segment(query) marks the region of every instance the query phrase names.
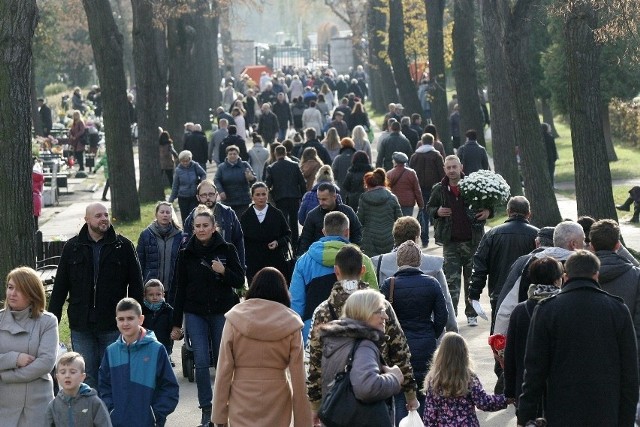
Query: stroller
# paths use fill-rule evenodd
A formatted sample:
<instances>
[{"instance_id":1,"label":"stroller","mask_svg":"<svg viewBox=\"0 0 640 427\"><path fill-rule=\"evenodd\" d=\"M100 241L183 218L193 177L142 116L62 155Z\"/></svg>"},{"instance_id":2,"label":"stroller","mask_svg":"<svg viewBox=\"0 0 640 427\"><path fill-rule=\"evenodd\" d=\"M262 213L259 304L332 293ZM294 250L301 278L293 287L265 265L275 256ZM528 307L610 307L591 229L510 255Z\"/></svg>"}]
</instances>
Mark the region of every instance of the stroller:
<instances>
[{"instance_id":1,"label":"stroller","mask_svg":"<svg viewBox=\"0 0 640 427\"><path fill-rule=\"evenodd\" d=\"M187 378L189 382L195 382L195 360L194 355L189 337L188 330L184 327L184 340L183 344L181 348L181 356L183 377ZM214 356L212 348L213 347L211 341L209 341L209 347L210 367L214 367L217 365L217 361Z\"/></svg>"}]
</instances>

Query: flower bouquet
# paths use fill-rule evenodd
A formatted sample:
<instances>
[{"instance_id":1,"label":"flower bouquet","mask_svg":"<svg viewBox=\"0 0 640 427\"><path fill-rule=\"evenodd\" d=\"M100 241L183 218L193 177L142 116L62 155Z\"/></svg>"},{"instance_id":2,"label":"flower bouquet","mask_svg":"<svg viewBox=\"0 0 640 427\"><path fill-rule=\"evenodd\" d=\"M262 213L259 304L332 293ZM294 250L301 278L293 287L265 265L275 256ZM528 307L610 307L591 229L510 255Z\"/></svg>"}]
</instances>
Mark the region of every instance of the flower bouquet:
<instances>
[{"instance_id":1,"label":"flower bouquet","mask_svg":"<svg viewBox=\"0 0 640 427\"><path fill-rule=\"evenodd\" d=\"M504 354L506 346L506 341L507 337L502 334L493 334L488 339L488 343L493 351L495 360L499 362L502 368L504 368Z\"/></svg>"},{"instance_id":2,"label":"flower bouquet","mask_svg":"<svg viewBox=\"0 0 640 427\"><path fill-rule=\"evenodd\" d=\"M510 187L501 175L495 173L489 170L480 170L467 176L459 182L459 187L464 201L475 211L483 209L488 209L492 210L496 205L507 202L510 195Z\"/></svg>"},{"instance_id":3,"label":"flower bouquet","mask_svg":"<svg viewBox=\"0 0 640 427\"><path fill-rule=\"evenodd\" d=\"M492 211L496 205L504 203L507 201L510 195L510 188L502 176L489 170L479 170L462 179L458 185L463 199L468 207L467 213L472 223L472 227L480 229L484 227L484 221L478 221L475 216L480 210L485 209Z\"/></svg>"}]
</instances>

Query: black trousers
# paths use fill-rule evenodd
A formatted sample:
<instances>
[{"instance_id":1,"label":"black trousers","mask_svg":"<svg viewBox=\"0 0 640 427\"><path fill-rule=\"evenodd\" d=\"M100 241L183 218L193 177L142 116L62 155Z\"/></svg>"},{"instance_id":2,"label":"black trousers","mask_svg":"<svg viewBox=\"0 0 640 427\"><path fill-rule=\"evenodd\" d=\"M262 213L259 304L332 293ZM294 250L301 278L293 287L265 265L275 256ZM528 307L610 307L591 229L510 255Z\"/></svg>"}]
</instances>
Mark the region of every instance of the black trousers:
<instances>
[{"instance_id":1,"label":"black trousers","mask_svg":"<svg viewBox=\"0 0 640 427\"><path fill-rule=\"evenodd\" d=\"M275 205L283 214L288 223L291 230L291 242L292 248L296 248L298 243L299 235L299 229L298 224L297 215L300 205L300 199L294 198L285 198L279 200L275 202Z\"/></svg>"}]
</instances>

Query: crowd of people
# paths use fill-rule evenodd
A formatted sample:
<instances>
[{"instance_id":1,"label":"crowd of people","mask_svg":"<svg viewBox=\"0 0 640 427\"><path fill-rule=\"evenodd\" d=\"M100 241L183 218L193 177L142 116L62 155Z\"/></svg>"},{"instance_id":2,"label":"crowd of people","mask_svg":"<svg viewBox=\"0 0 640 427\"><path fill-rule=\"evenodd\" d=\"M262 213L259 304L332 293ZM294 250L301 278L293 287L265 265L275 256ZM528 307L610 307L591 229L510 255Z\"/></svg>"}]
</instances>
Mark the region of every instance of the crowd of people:
<instances>
[{"instance_id":1,"label":"crowd of people","mask_svg":"<svg viewBox=\"0 0 640 427\"><path fill-rule=\"evenodd\" d=\"M163 426L179 402L179 386L172 367L173 341L186 339L193 357L201 426L321 426L342 415L338 393L349 393L367 409L345 422L353 426L394 426L417 410L425 426L479 426L476 410L499 411L514 403L519 425L566 425L631 426L636 418L640 327L640 266L620 242L620 229L615 221L583 218L540 229L528 223L531 211L528 199L518 195L508 200L506 222L485 232L485 221L496 213L491 208L472 210L458 187L465 175L488 167L486 151L477 142L476 130L468 130L456 154L446 156L435 125L422 126L422 116L404 116L402 105L391 103L373 160L360 74L344 89L345 78L327 72L316 76L275 74L252 84L244 75L241 82L225 77L225 104L215 111L219 126L208 141L199 124L186 123L182 152L175 152L170 134L160 128L159 147L172 191L167 201L157 202L154 221L141 231L137 245L115 231L105 205L89 204L80 233L65 244L48 305L37 272L21 266L7 276L7 297L0 313L0 393L0 412L11 425ZM455 318L462 302L469 327L476 327L485 285L490 302L492 341L499 335L507 345L496 350L494 395L486 392L474 370L471 355ZM66 304L73 351L58 357L58 327ZM424 254L432 224L436 243L443 246L443 257ZM207 176L207 163L216 163L213 179ZM60 392L54 398L52 369ZM350 389L338 387L346 376ZM177 198L180 221L172 204ZM217 367L213 384L210 367Z\"/></svg>"}]
</instances>

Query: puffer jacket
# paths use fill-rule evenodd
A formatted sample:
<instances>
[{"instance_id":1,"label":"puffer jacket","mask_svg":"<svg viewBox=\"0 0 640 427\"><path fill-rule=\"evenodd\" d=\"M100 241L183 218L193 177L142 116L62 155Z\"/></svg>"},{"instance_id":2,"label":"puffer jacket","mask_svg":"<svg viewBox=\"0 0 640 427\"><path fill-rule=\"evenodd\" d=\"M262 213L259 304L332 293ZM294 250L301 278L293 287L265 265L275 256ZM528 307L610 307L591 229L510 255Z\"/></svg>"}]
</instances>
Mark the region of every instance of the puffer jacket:
<instances>
[{"instance_id":1,"label":"puffer jacket","mask_svg":"<svg viewBox=\"0 0 640 427\"><path fill-rule=\"evenodd\" d=\"M363 322L345 318L331 322L320 327L320 338L323 345L322 365L322 397L326 396L337 373L344 370L347 359L356 340L362 340L355 352L350 373L350 380L354 394L361 401L371 403L389 399L401 391L401 385L394 375L382 372L382 364L380 358L380 346L385 337L383 332L372 328ZM389 412L393 416L393 407L389 404Z\"/></svg>"},{"instance_id":2,"label":"puffer jacket","mask_svg":"<svg viewBox=\"0 0 640 427\"><path fill-rule=\"evenodd\" d=\"M394 286L393 295L391 295L391 277L386 280L380 289L388 301L393 300L393 307L407 339L411 354L411 363L416 381L421 385L426 375L431 358L436 349L436 341L442 332L447 322L448 312L443 294L439 284L434 278L423 273L419 268L407 267L398 270L394 275Z\"/></svg>"},{"instance_id":3,"label":"puffer jacket","mask_svg":"<svg viewBox=\"0 0 640 427\"><path fill-rule=\"evenodd\" d=\"M251 203L250 190L250 183L245 176L245 170L249 170L254 176L251 182L255 181L255 174L248 162L238 160L235 164L231 164L228 160L226 160L218 166L214 181L219 193L225 193L226 197L224 201L228 206L235 206L248 205Z\"/></svg>"},{"instance_id":4,"label":"puffer jacket","mask_svg":"<svg viewBox=\"0 0 640 427\"><path fill-rule=\"evenodd\" d=\"M240 263L235 249L233 245L224 241L219 232L215 231L208 246L203 246L196 236L192 236L185 249L180 251L177 262L176 293L174 308L173 325L181 328L184 312L202 316L225 313L240 301L232 288L241 288L245 282L244 270ZM217 259L225 265L225 271L222 275L213 271L211 264L214 259Z\"/></svg>"},{"instance_id":5,"label":"puffer jacket","mask_svg":"<svg viewBox=\"0 0 640 427\"><path fill-rule=\"evenodd\" d=\"M166 294L169 294L174 276L174 268L182 238L181 231L173 226L166 236L162 236L155 221L141 232L139 237L136 249L142 272L144 284L151 279L158 279L163 283Z\"/></svg>"},{"instance_id":6,"label":"puffer jacket","mask_svg":"<svg viewBox=\"0 0 640 427\"><path fill-rule=\"evenodd\" d=\"M82 383L76 396L67 396L61 389L55 398L50 402L47 408L46 421L46 426L69 427L84 426L107 427L111 427L112 425L106 406L98 396L98 392L87 385Z\"/></svg>"},{"instance_id":7,"label":"puffer jacket","mask_svg":"<svg viewBox=\"0 0 640 427\"><path fill-rule=\"evenodd\" d=\"M401 208L396 196L389 191L386 187L374 187L361 195L358 208L357 215L363 228L361 250L370 257L385 253L390 252L393 247L393 242L392 228L396 220L402 216Z\"/></svg>"},{"instance_id":8,"label":"puffer jacket","mask_svg":"<svg viewBox=\"0 0 640 427\"><path fill-rule=\"evenodd\" d=\"M183 167L180 163L175 169L171 195L168 202L172 203L177 198L190 198L196 196L198 182L206 179L206 173L199 164L192 160L187 167Z\"/></svg>"}]
</instances>

